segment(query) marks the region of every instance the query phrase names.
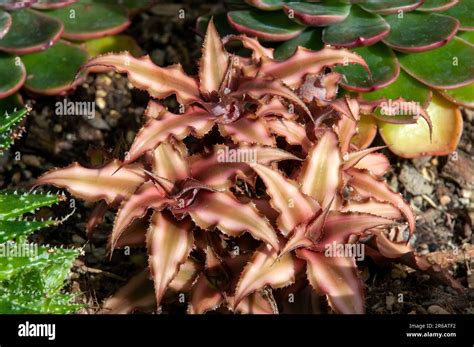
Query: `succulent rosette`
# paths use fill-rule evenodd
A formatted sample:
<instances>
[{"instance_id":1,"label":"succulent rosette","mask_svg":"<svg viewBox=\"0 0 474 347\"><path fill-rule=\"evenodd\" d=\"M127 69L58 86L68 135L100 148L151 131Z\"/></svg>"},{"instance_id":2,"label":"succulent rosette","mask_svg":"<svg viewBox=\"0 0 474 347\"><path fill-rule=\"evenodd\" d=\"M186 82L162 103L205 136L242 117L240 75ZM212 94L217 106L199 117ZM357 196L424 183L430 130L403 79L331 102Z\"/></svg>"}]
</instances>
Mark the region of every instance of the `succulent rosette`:
<instances>
[{"instance_id":1,"label":"succulent rosette","mask_svg":"<svg viewBox=\"0 0 474 347\"><path fill-rule=\"evenodd\" d=\"M117 36L107 40L103 37L118 34L130 25L130 16L153 3L147 0L129 0L120 2L105 0L36 0L24 1L0 0L0 99L6 98L23 88L32 93L42 95L56 95L67 91L82 82L81 78L75 79L76 73L87 60L96 53L103 53L106 47L130 48L136 45L129 36Z\"/></svg>"},{"instance_id":2,"label":"succulent rosette","mask_svg":"<svg viewBox=\"0 0 474 347\"><path fill-rule=\"evenodd\" d=\"M66 168L52 170L39 178L36 185L52 185L65 188L74 196L97 204L88 224L91 231L108 207L118 210L109 241L110 251L127 246L147 247L149 267L135 277L104 304L103 312L124 313L159 306L182 296L187 298L189 313L204 313L215 309L240 313L274 313L284 309L273 297L292 287L297 293L310 287L314 295L326 298L331 309L340 313L363 313L365 309L363 287L354 258L350 256L328 256L325 250L333 245L362 245L376 259L394 259L427 272L460 290L461 286L448 275L416 255L408 241L415 228L415 219L409 204L382 179L391 167L386 157L376 152L382 148L367 148L371 133L361 125L361 114L376 112L380 105L358 101L347 96L337 98L337 89L342 76L326 69L342 64L358 64L368 69L365 61L358 55L347 50L328 47L315 52L301 47L287 60L275 60L272 50L261 46L257 40L244 36L230 36L221 40L211 20L207 30L198 76L188 76L178 64L163 68L152 63L149 57L136 58L126 53L100 56L86 64L85 69L110 68L126 74L135 87L146 90L152 98L145 115L146 121L123 160L115 160L99 168L87 168L76 163ZM241 43L253 53L248 58L229 53L224 46L235 41ZM181 105L179 113L173 113L159 102L169 97L175 97ZM405 239L395 240L384 233L388 227L407 231ZM432 124L425 111L412 115L414 121Z\"/></svg>"}]
</instances>

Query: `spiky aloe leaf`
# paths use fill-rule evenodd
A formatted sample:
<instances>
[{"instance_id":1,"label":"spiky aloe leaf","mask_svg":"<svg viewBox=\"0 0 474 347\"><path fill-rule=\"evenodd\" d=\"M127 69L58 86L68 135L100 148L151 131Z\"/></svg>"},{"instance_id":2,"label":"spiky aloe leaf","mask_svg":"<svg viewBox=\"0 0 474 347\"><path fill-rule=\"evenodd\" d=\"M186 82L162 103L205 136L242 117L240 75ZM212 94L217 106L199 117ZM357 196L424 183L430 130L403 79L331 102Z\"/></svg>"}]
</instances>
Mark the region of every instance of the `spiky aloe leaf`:
<instances>
[{"instance_id":1,"label":"spiky aloe leaf","mask_svg":"<svg viewBox=\"0 0 474 347\"><path fill-rule=\"evenodd\" d=\"M432 140L430 141L430 134L428 125L424 121L419 121L414 124L394 124L379 122L380 133L385 142L392 151L400 156L410 158L422 155L448 155L454 151L459 141L463 125L462 116L459 110L452 104L436 95L435 94L427 110L432 123Z\"/></svg>"},{"instance_id":2,"label":"spiky aloe leaf","mask_svg":"<svg viewBox=\"0 0 474 347\"><path fill-rule=\"evenodd\" d=\"M7 220L19 217L27 213L31 213L42 207L49 206L56 204L61 200L61 196L50 194L26 194L10 193L0 192L0 220Z\"/></svg>"},{"instance_id":3,"label":"spiky aloe leaf","mask_svg":"<svg viewBox=\"0 0 474 347\"><path fill-rule=\"evenodd\" d=\"M386 16L385 19L390 26L390 34L383 40L385 44L398 51L410 53L411 52L415 53L432 49L442 46L451 40L459 29L459 22L456 18L444 15L428 13L419 13L415 12L405 14L401 17L397 15Z\"/></svg>"},{"instance_id":4,"label":"spiky aloe leaf","mask_svg":"<svg viewBox=\"0 0 474 347\"><path fill-rule=\"evenodd\" d=\"M16 127L26 116L28 113L28 109L21 109L18 111L14 111L10 113L9 111L4 111L3 110L4 114L0 115L0 153L9 148L12 144L15 138L18 134ZM6 104L10 105L10 101L5 104L5 107L12 108Z\"/></svg>"},{"instance_id":5,"label":"spiky aloe leaf","mask_svg":"<svg viewBox=\"0 0 474 347\"><path fill-rule=\"evenodd\" d=\"M381 40L389 34L390 27L385 20L381 16L364 11L357 6L352 6L351 11L347 19L340 23L326 27L323 32L323 41L327 44L342 47L346 47L350 48L360 46L366 46L371 45Z\"/></svg>"},{"instance_id":6,"label":"spiky aloe leaf","mask_svg":"<svg viewBox=\"0 0 474 347\"><path fill-rule=\"evenodd\" d=\"M25 9L11 12L12 20L12 26L8 33L0 40L0 50L6 52L14 54L25 54L39 51L49 47L55 43L60 37L63 31L63 25L60 21L33 10Z\"/></svg>"},{"instance_id":7,"label":"spiky aloe leaf","mask_svg":"<svg viewBox=\"0 0 474 347\"><path fill-rule=\"evenodd\" d=\"M116 34L124 30L130 23L128 16L127 9L117 4L106 4L91 0L84 0L69 6L53 10L47 12L48 15L61 21L64 25L64 29L63 38L74 40L83 40L101 37L103 36ZM74 16L70 15L74 12Z\"/></svg>"}]
</instances>

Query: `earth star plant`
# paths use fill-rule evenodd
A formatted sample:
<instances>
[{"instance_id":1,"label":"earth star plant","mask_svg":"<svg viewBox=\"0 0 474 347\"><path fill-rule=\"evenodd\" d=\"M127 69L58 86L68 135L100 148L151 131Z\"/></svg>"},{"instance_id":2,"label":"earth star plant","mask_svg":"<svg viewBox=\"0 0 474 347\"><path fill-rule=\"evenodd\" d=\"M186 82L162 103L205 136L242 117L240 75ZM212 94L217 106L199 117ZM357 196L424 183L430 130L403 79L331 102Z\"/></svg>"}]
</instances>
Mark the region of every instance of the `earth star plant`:
<instances>
[{"instance_id":1,"label":"earth star plant","mask_svg":"<svg viewBox=\"0 0 474 347\"><path fill-rule=\"evenodd\" d=\"M325 296L333 310L340 313L364 313L363 289L354 259L350 257L325 257L324 249L335 242L341 244L364 242L375 257L400 259L404 256L411 260L410 265L427 271L459 289L460 285L438 269L424 263L415 255L405 239L400 243L387 237L382 230L388 226L404 228L399 222L407 221L409 236L415 229L415 220L409 205L383 181L382 177L390 168L388 160L374 148L367 149L367 132L358 131L361 111L375 112L380 105L360 102L349 97L335 98L341 75L326 72L327 67L349 62L367 67L363 59L347 50L327 47L317 52L300 47L287 61L274 60L272 49L262 47L256 40L245 36L231 36L221 40L211 20L205 39L198 78L186 75L180 65L162 68L153 64L148 56L138 59L126 54L100 56L90 61L85 68L108 67L127 74L131 83L138 88L147 90L152 98L146 112L146 124L138 133L123 161L116 160L94 170L76 164L49 172L37 179L37 185L52 185L65 188L76 197L118 209L109 243L110 251L127 246L147 246L149 267L135 277L104 305L104 312L124 313L168 302L176 294L188 293L188 313L203 313L221 307L239 313L275 313L281 303L274 301L273 292L293 284L305 286L307 280L318 295ZM238 41L253 52L250 58L229 54L224 46L232 41ZM181 114L172 113L157 101L174 95L181 104ZM102 208L93 212L93 225L104 212ZM411 117L423 116L429 125L430 119L422 112Z\"/></svg>"},{"instance_id":2,"label":"earth star plant","mask_svg":"<svg viewBox=\"0 0 474 347\"><path fill-rule=\"evenodd\" d=\"M17 1L1 0L0 8L0 100L13 94L23 87L36 94L45 95L56 95L67 91L82 82L82 78L74 81L77 71L94 54L107 52L106 48L112 47L113 51L133 47L134 43L129 37L121 36L105 39L104 36L114 35L126 29L130 23L129 16L146 7L152 2L148 0L129 0L120 2L105 0L43 0ZM77 43L89 41L81 45Z\"/></svg>"},{"instance_id":3,"label":"earth star plant","mask_svg":"<svg viewBox=\"0 0 474 347\"><path fill-rule=\"evenodd\" d=\"M473 39L474 21L465 14L474 12L474 0L454 0L438 1L406 0L400 1L370 0L357 1L335 0L312 1L258 0L237 1L229 1L230 12L219 18L220 30L225 33L240 32L267 42L276 48L275 57L281 60L289 57L299 45L319 51L324 45L349 48L364 58L370 69L370 74L361 67L356 65L334 67L334 71L344 74L340 84L347 92L356 93L364 100L403 99L417 102L422 107L428 108L437 129L445 129L442 133L434 134L433 146L403 146L415 137L422 136L427 139L427 128L421 123L414 125L394 125L390 122L367 120L374 127L378 124L381 135L392 151L400 156L408 158L427 155L448 155L455 149L462 129L462 118L458 108L454 104L467 107L474 107L474 70L471 58L474 54ZM200 26L206 23L206 18L202 18Z\"/></svg>"}]
</instances>

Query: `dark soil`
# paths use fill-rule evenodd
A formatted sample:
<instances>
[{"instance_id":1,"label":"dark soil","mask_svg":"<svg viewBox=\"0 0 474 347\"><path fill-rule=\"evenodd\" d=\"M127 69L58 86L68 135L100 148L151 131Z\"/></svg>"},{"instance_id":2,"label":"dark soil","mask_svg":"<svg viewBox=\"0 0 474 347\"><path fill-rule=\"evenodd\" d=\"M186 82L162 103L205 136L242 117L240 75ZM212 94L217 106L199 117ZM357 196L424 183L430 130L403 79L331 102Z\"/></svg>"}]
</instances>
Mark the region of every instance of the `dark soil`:
<instances>
[{"instance_id":1,"label":"dark soil","mask_svg":"<svg viewBox=\"0 0 474 347\"><path fill-rule=\"evenodd\" d=\"M148 100L146 93L133 89L124 76L109 73L87 77L87 82L69 95L68 101L96 101L96 116L93 120L72 116L55 116L55 104L64 98L26 99L35 109L27 121L25 135L11 150L11 154L1 157L0 188L25 188L37 177L53 167L63 167L75 161L88 166L99 163L105 157L122 157L141 125L143 112ZM417 216L415 247L422 254L435 253L436 258L445 261L455 277L467 287L474 288L474 278L470 267L474 265L464 254L472 254L474 209L474 149L472 145L474 134L474 113L466 111L464 115L464 134L457 153L448 157L429 157L412 160L404 160L391 155L393 170L387 178L393 188L401 192L412 205ZM146 266L146 250L133 248L130 256L116 250L112 257L107 256L107 238L112 227L114 213L110 212L89 240L85 232L85 224L94 206L77 201L75 213L59 227L41 232L34 237L39 242L82 248L84 252L74 267L71 290L80 294L77 300L87 305L85 312L97 312L102 300L118 289L133 274ZM474 313L474 292L471 288L464 296L420 273L399 265L382 268L368 262L362 266L368 313ZM217 11L220 5L204 5L189 0L173 4L164 4L137 17L128 32L136 38L143 49L161 66L180 62L188 73L196 73L195 62L201 51L201 39L193 32L195 17ZM53 213L59 217L70 213L71 209L66 202L53 211L49 209L39 212L47 216ZM177 14L180 9L185 9L185 19L179 19ZM15 160L14 153L20 153L21 160Z\"/></svg>"}]
</instances>

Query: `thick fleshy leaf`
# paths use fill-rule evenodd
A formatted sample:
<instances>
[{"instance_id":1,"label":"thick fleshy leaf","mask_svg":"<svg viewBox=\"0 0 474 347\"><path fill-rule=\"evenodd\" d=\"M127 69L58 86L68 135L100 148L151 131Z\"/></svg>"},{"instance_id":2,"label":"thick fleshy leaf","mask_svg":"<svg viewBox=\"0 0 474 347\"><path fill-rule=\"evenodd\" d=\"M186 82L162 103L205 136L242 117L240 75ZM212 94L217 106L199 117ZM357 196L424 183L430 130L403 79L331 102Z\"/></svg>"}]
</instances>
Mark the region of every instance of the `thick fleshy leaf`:
<instances>
[{"instance_id":1,"label":"thick fleshy leaf","mask_svg":"<svg viewBox=\"0 0 474 347\"><path fill-rule=\"evenodd\" d=\"M81 66L87 62L87 52L80 47L65 41L58 41L55 45L44 51L26 55L22 57L24 63L28 73L25 86L29 90L35 93L43 95L56 95L67 91L82 83L83 78L74 79ZM51 64L52 60L56 64Z\"/></svg>"},{"instance_id":2,"label":"thick fleshy leaf","mask_svg":"<svg viewBox=\"0 0 474 347\"><path fill-rule=\"evenodd\" d=\"M393 224L393 220L377 216L375 214L355 212L348 212L330 211L324 223L322 231L318 230L314 230L310 227L308 228L307 237L311 239L315 244L315 249L320 252L323 252L334 244L346 244L351 235L360 235L370 229L380 226L385 226Z\"/></svg>"},{"instance_id":3,"label":"thick fleshy leaf","mask_svg":"<svg viewBox=\"0 0 474 347\"><path fill-rule=\"evenodd\" d=\"M187 259L193 245L193 233L192 235L193 224L189 219L185 219L178 222L169 213L155 212L152 217L147 235L147 246L149 257L149 261L150 271L153 277L155 286L156 300L157 304L160 305L161 300L170 283L176 276L180 267Z\"/></svg>"},{"instance_id":4,"label":"thick fleshy leaf","mask_svg":"<svg viewBox=\"0 0 474 347\"><path fill-rule=\"evenodd\" d=\"M278 97L273 97L270 101L259 106L255 114L259 117L276 116L291 120L295 119L297 116L297 114L289 109L289 106L285 106L282 102Z\"/></svg>"},{"instance_id":5,"label":"thick fleshy leaf","mask_svg":"<svg viewBox=\"0 0 474 347\"><path fill-rule=\"evenodd\" d=\"M134 57L138 57L143 55L143 51L138 45L138 44L132 36L124 35L114 35L95 39L84 42L84 46L90 57L96 57L108 53L119 53L125 51L130 52Z\"/></svg>"},{"instance_id":6,"label":"thick fleshy leaf","mask_svg":"<svg viewBox=\"0 0 474 347\"><path fill-rule=\"evenodd\" d=\"M471 0L460 0L459 3L443 12L443 14L457 18L460 22L460 30L473 31L474 29L474 19L472 15L474 11L474 2Z\"/></svg>"},{"instance_id":7,"label":"thick fleshy leaf","mask_svg":"<svg viewBox=\"0 0 474 347\"><path fill-rule=\"evenodd\" d=\"M7 12L0 9L0 39L2 39L8 32L11 27L12 23L12 20L11 15Z\"/></svg>"},{"instance_id":8,"label":"thick fleshy leaf","mask_svg":"<svg viewBox=\"0 0 474 347\"><path fill-rule=\"evenodd\" d=\"M235 307L235 312L242 314L273 314L275 313L273 308L269 301L259 292L255 292L241 300L237 307ZM235 306L232 301L229 306Z\"/></svg>"},{"instance_id":9,"label":"thick fleshy leaf","mask_svg":"<svg viewBox=\"0 0 474 347\"><path fill-rule=\"evenodd\" d=\"M393 124L381 122L379 124L380 134L391 151L402 157L409 158L431 155L447 155L453 152L456 148L461 136L463 125L462 116L458 108L454 105L436 95L435 94L427 110L433 125L432 138L430 142L430 132L427 123L421 120L414 124Z\"/></svg>"},{"instance_id":10,"label":"thick fleshy leaf","mask_svg":"<svg viewBox=\"0 0 474 347\"><path fill-rule=\"evenodd\" d=\"M53 9L68 6L78 1L79 0L35 0L33 4L33 8L42 9Z\"/></svg>"},{"instance_id":11,"label":"thick fleshy leaf","mask_svg":"<svg viewBox=\"0 0 474 347\"><path fill-rule=\"evenodd\" d=\"M399 53L398 57L402 68L413 77L425 84L431 87L439 89L452 89L467 85L474 82L474 61L471 56L474 56L474 46L461 39L454 37L450 42L443 46L436 49L415 54L407 54ZM436 61L436 64L426 64L427 61Z\"/></svg>"},{"instance_id":12,"label":"thick fleshy leaf","mask_svg":"<svg viewBox=\"0 0 474 347\"><path fill-rule=\"evenodd\" d=\"M446 10L454 6L459 3L459 0L425 0L422 6L421 6L416 10L423 11L441 11Z\"/></svg>"},{"instance_id":13,"label":"thick fleshy leaf","mask_svg":"<svg viewBox=\"0 0 474 347\"><path fill-rule=\"evenodd\" d=\"M412 11L417 8L423 4L424 0L366 0L361 3L360 6L367 11L384 15L388 14L404 12L408 12Z\"/></svg>"},{"instance_id":14,"label":"thick fleshy leaf","mask_svg":"<svg viewBox=\"0 0 474 347\"><path fill-rule=\"evenodd\" d=\"M115 55L104 55L91 60L86 64L85 68L102 67L113 69L121 73L127 73L130 81L136 88L146 90L153 98L162 99L174 93L180 103L187 104L196 101L199 97L199 90L196 80L186 75L180 65L175 65L164 68L155 65L148 56L137 59L126 53Z\"/></svg>"},{"instance_id":15,"label":"thick fleshy leaf","mask_svg":"<svg viewBox=\"0 0 474 347\"><path fill-rule=\"evenodd\" d=\"M458 31L457 36L458 37L474 45L474 32L472 31Z\"/></svg>"},{"instance_id":16,"label":"thick fleshy leaf","mask_svg":"<svg viewBox=\"0 0 474 347\"><path fill-rule=\"evenodd\" d=\"M274 78L282 81L287 85L293 88L299 87L304 81L303 77L308 74L318 74L326 67L331 67L335 65L350 64L356 64L361 65L361 69L368 68L364 60L360 56L345 49L337 49L330 47L326 47L319 51L313 51L302 47L298 47L294 55L286 61L273 61L269 60L265 61L259 71Z\"/></svg>"},{"instance_id":17,"label":"thick fleshy leaf","mask_svg":"<svg viewBox=\"0 0 474 347\"><path fill-rule=\"evenodd\" d=\"M9 31L0 41L0 51L3 51L14 54L26 54L42 50L47 48L54 44L59 38L63 30L63 25L60 21L33 10L24 10L13 11L9 14L12 16L12 25Z\"/></svg>"},{"instance_id":18,"label":"thick fleshy leaf","mask_svg":"<svg viewBox=\"0 0 474 347\"><path fill-rule=\"evenodd\" d=\"M392 50L384 45L381 43L367 47L363 47L355 48L354 51L364 59L368 66L370 71L370 75L360 66L355 65L343 66L338 66L333 70L344 75L344 77L341 82L341 86L351 91L360 92L370 92L384 87L390 84L397 79L400 71L400 66L396 56Z\"/></svg>"},{"instance_id":19,"label":"thick fleshy leaf","mask_svg":"<svg viewBox=\"0 0 474 347\"><path fill-rule=\"evenodd\" d=\"M269 16L268 13L262 11L248 10L243 11L232 11L228 13L228 18L229 22L234 29L249 36L269 41L285 41L293 38L299 35L305 28L299 24L292 21L281 11L273 13Z\"/></svg>"},{"instance_id":20,"label":"thick fleshy leaf","mask_svg":"<svg viewBox=\"0 0 474 347\"><path fill-rule=\"evenodd\" d=\"M470 108L474 108L474 82L466 86L454 89L439 91L445 98L454 103L458 105L463 106Z\"/></svg>"},{"instance_id":21,"label":"thick fleshy leaf","mask_svg":"<svg viewBox=\"0 0 474 347\"><path fill-rule=\"evenodd\" d=\"M116 4L106 4L95 1L88 1L84 2L79 2L66 7L48 11L48 15L58 19L64 24L64 32L62 35L63 38L74 40L86 40L116 34L126 29L130 24L127 11L124 7ZM74 16L70 15L74 12Z\"/></svg>"},{"instance_id":22,"label":"thick fleshy leaf","mask_svg":"<svg viewBox=\"0 0 474 347\"><path fill-rule=\"evenodd\" d=\"M339 3L336 2L322 3L291 2L284 5L284 10L289 17L304 25L313 26L327 26L344 21L350 13L351 6L347 4Z\"/></svg>"},{"instance_id":23,"label":"thick fleshy leaf","mask_svg":"<svg viewBox=\"0 0 474 347\"><path fill-rule=\"evenodd\" d=\"M205 314L206 312L214 310L222 304L225 300L223 294L218 290L211 285L206 277L207 276L203 273L199 275L199 277L194 285L188 309L188 313L193 314Z\"/></svg>"},{"instance_id":24,"label":"thick fleshy leaf","mask_svg":"<svg viewBox=\"0 0 474 347\"><path fill-rule=\"evenodd\" d=\"M342 161L341 155L339 149L339 142L335 133L327 131L319 140L315 146L310 151L303 165L299 179L301 183L301 191L317 200L320 205L324 208L330 203L336 193L341 181L340 172L340 168Z\"/></svg>"},{"instance_id":25,"label":"thick fleshy leaf","mask_svg":"<svg viewBox=\"0 0 474 347\"><path fill-rule=\"evenodd\" d=\"M240 41L245 48L252 50L252 59L256 61L267 58L273 59L273 48L268 48L263 46L259 43L258 39L249 37L245 35L229 35L231 36L223 37L223 41L225 44L232 41Z\"/></svg>"},{"instance_id":26,"label":"thick fleshy leaf","mask_svg":"<svg viewBox=\"0 0 474 347\"><path fill-rule=\"evenodd\" d=\"M58 203L62 198L61 196L49 194L35 194L37 193L29 194L7 193L2 192L0 195L0 220L12 220L20 217L27 213L32 213L41 207L50 206Z\"/></svg>"},{"instance_id":27,"label":"thick fleshy leaf","mask_svg":"<svg viewBox=\"0 0 474 347\"><path fill-rule=\"evenodd\" d=\"M233 123L227 124L219 124L219 129L222 135L226 137L230 137L234 143L258 144L260 145L275 146L275 140L271 133L267 122L261 118L253 118L249 115L245 115Z\"/></svg>"},{"instance_id":28,"label":"thick fleshy leaf","mask_svg":"<svg viewBox=\"0 0 474 347\"><path fill-rule=\"evenodd\" d=\"M264 10L269 10L267 11L282 9L284 4L288 2L288 0L245 0L245 2L259 9Z\"/></svg>"},{"instance_id":29,"label":"thick fleshy leaf","mask_svg":"<svg viewBox=\"0 0 474 347\"><path fill-rule=\"evenodd\" d=\"M351 212L368 213L390 219L394 220L398 220L403 217L400 210L392 204L388 203L383 203L378 201L374 199L369 199L364 201L356 201L350 200L341 210L341 212Z\"/></svg>"},{"instance_id":30,"label":"thick fleshy leaf","mask_svg":"<svg viewBox=\"0 0 474 347\"><path fill-rule=\"evenodd\" d=\"M266 121L271 132L279 136L284 137L287 142L292 145L300 145L304 151L308 151L313 145L312 142L308 138L304 126L299 123L295 121L282 118L273 118Z\"/></svg>"},{"instance_id":31,"label":"thick fleshy leaf","mask_svg":"<svg viewBox=\"0 0 474 347\"><path fill-rule=\"evenodd\" d=\"M255 238L263 241L278 250L279 246L277 236L267 219L259 213L256 207L251 203L246 204L242 203L229 193L219 192L209 192L201 191L198 195L193 203L187 210L196 224L203 229L209 229L215 226L224 233L230 236L236 237L240 236L244 232L248 232Z\"/></svg>"},{"instance_id":32,"label":"thick fleshy leaf","mask_svg":"<svg viewBox=\"0 0 474 347\"><path fill-rule=\"evenodd\" d=\"M200 92L205 95L219 90L229 65L229 57L217 32L212 19L208 26L203 46L203 53L200 62L199 79L200 77Z\"/></svg>"},{"instance_id":33,"label":"thick fleshy leaf","mask_svg":"<svg viewBox=\"0 0 474 347\"><path fill-rule=\"evenodd\" d=\"M410 53L411 52L415 53L432 49L442 46L451 40L456 33L459 27L459 21L453 17L437 14L413 12L415 13L405 13L402 17L398 15L391 15L384 18L389 24L391 29L389 35L383 40L385 44L398 51Z\"/></svg>"},{"instance_id":34,"label":"thick fleshy leaf","mask_svg":"<svg viewBox=\"0 0 474 347\"><path fill-rule=\"evenodd\" d=\"M129 282L122 287L111 297L104 301L102 309L99 313L106 314L128 314L138 310L151 310L156 307L156 299L153 286L153 282L150 278L150 274L148 268L133 277Z\"/></svg>"},{"instance_id":35,"label":"thick fleshy leaf","mask_svg":"<svg viewBox=\"0 0 474 347\"><path fill-rule=\"evenodd\" d=\"M352 169L348 171L350 177L349 185L353 187L360 196L362 198L374 198L380 201L388 202L399 208L407 220L410 230L413 231L415 227L415 218L410 206L403 198L401 194L393 192L389 187L387 183L378 179L369 173L356 169Z\"/></svg>"},{"instance_id":36,"label":"thick fleshy leaf","mask_svg":"<svg viewBox=\"0 0 474 347\"><path fill-rule=\"evenodd\" d=\"M114 249L117 241L125 230L134 220L145 216L148 209L153 209L159 211L165 207L168 203L173 202L169 199L167 199L165 191L150 181L148 181L141 186L134 194L127 199L123 201L119 210L117 213L112 233L109 241L112 249Z\"/></svg>"},{"instance_id":37,"label":"thick fleshy leaf","mask_svg":"<svg viewBox=\"0 0 474 347\"><path fill-rule=\"evenodd\" d=\"M323 32L323 41L327 44L339 47L344 47L351 48L361 46L369 46L381 40L389 34L390 28L386 21L381 16L364 11L357 6L352 6L349 16L342 22L326 27Z\"/></svg>"},{"instance_id":38,"label":"thick fleshy leaf","mask_svg":"<svg viewBox=\"0 0 474 347\"><path fill-rule=\"evenodd\" d=\"M144 127L138 133L130 149L125 162L131 162L136 160L147 151L152 150L172 136L178 140L182 140L189 135L192 134L197 137L201 137L211 130L214 123L214 119L208 112L201 108L193 106L189 107L184 114L174 114L168 111L161 106L157 106L163 111L156 118L150 117Z\"/></svg>"},{"instance_id":39,"label":"thick fleshy leaf","mask_svg":"<svg viewBox=\"0 0 474 347\"><path fill-rule=\"evenodd\" d=\"M297 251L297 256L307 261L307 274L308 280L314 289L323 291L328 297L329 302L334 310L339 313L348 314L363 314L365 311L364 297L362 283L358 276L356 264L353 258L345 257L326 257L324 254L302 249Z\"/></svg>"},{"instance_id":40,"label":"thick fleshy leaf","mask_svg":"<svg viewBox=\"0 0 474 347\"><path fill-rule=\"evenodd\" d=\"M398 78L387 86L372 92L360 94L360 97L365 100L376 100L391 99L393 100L402 98L408 101L416 101L423 107L427 107L431 101L432 91L427 87L406 73L405 71L401 70Z\"/></svg>"},{"instance_id":41,"label":"thick fleshy leaf","mask_svg":"<svg viewBox=\"0 0 474 347\"><path fill-rule=\"evenodd\" d=\"M287 59L295 53L298 46L301 46L312 50L317 51L322 49L324 45L321 39L322 35L322 30L319 28L308 28L298 36L290 40L284 42L279 45L275 50L274 55L276 59L281 60Z\"/></svg>"},{"instance_id":42,"label":"thick fleshy leaf","mask_svg":"<svg viewBox=\"0 0 474 347\"><path fill-rule=\"evenodd\" d=\"M254 164L252 167L264 182L267 188L267 192L271 199L271 206L280 213L277 223L280 230L284 235L288 235L295 227L306 222L315 215L319 208L318 203L309 196L302 193L296 183L286 178L278 171L259 164Z\"/></svg>"},{"instance_id":43,"label":"thick fleshy leaf","mask_svg":"<svg viewBox=\"0 0 474 347\"><path fill-rule=\"evenodd\" d=\"M20 89L25 81L26 77L26 73L25 68L22 62L15 57L4 53L0 53L0 99L7 97L13 94Z\"/></svg>"},{"instance_id":44,"label":"thick fleshy leaf","mask_svg":"<svg viewBox=\"0 0 474 347\"><path fill-rule=\"evenodd\" d=\"M61 169L54 169L43 175L35 182L35 186L44 185L54 185L54 186L67 189L75 196L85 200L94 202L103 199L110 205L116 204L130 196L136 191L137 187L143 183L145 179L145 174L141 165L137 164L133 164L125 166L118 160L114 160L100 169L93 169L85 168L76 163Z\"/></svg>"},{"instance_id":45,"label":"thick fleshy leaf","mask_svg":"<svg viewBox=\"0 0 474 347\"><path fill-rule=\"evenodd\" d=\"M218 189L226 188L230 188L234 183L236 175L251 176L252 171L248 164L253 162L257 162L264 165L268 165L274 162L286 160L298 160L300 159L290 153L274 147L252 146L233 149L223 145L219 145L214 148L212 153L208 155L194 155L188 159L191 170L191 176L195 179L203 183Z\"/></svg>"},{"instance_id":46,"label":"thick fleshy leaf","mask_svg":"<svg viewBox=\"0 0 474 347\"><path fill-rule=\"evenodd\" d=\"M301 262L289 254L278 259L278 252L267 245L262 245L254 254L242 273L235 292L234 303L236 307L244 298L258 290L268 285L275 289L285 287L293 283L297 274L302 266Z\"/></svg>"}]
</instances>

